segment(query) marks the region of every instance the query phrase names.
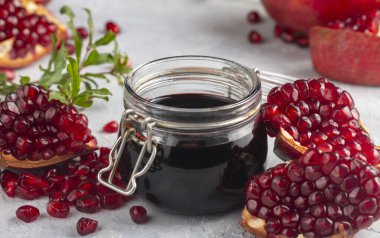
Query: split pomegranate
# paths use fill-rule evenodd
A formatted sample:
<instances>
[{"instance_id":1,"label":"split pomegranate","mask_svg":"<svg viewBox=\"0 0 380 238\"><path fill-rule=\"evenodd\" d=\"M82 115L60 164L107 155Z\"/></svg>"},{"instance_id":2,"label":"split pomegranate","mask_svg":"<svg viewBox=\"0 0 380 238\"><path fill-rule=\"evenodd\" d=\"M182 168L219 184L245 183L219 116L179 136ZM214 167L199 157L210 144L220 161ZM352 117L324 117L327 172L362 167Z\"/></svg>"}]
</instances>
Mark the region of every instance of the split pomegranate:
<instances>
[{"instance_id":1,"label":"split pomegranate","mask_svg":"<svg viewBox=\"0 0 380 238\"><path fill-rule=\"evenodd\" d=\"M380 218L380 173L378 169L361 160L352 157L342 156L334 152L321 153L315 149L311 149L298 160L278 165L252 178L245 188L246 205L243 215L243 226L249 231L261 237L269 237L277 235L282 235L288 238L297 237L301 233L306 237L322 238L340 234L349 237L362 229L368 228L372 223Z\"/></svg>"},{"instance_id":2,"label":"split pomegranate","mask_svg":"<svg viewBox=\"0 0 380 238\"><path fill-rule=\"evenodd\" d=\"M56 100L49 101L49 92L39 87L31 85L22 86L15 92L8 95L0 104L1 111L0 120L0 148L3 159L7 161L7 166L22 168L24 159L35 163L38 167L41 160L48 160L53 161L65 156L69 159L74 154L80 154L96 147L96 141L87 125L88 121L86 116L79 113L75 107L66 105Z\"/></svg>"},{"instance_id":3,"label":"split pomegranate","mask_svg":"<svg viewBox=\"0 0 380 238\"><path fill-rule=\"evenodd\" d=\"M34 3L34 0L1 0L0 3L1 8L0 13L0 68L17 68L26 66L48 53L52 47L52 34L55 34L59 43L65 36L66 32L65 27L46 10L43 5Z\"/></svg>"},{"instance_id":4,"label":"split pomegranate","mask_svg":"<svg viewBox=\"0 0 380 238\"><path fill-rule=\"evenodd\" d=\"M87 218L82 217L77 223L77 233L80 235L84 236L95 232L97 228L98 224L98 222L94 220Z\"/></svg>"},{"instance_id":5,"label":"split pomegranate","mask_svg":"<svg viewBox=\"0 0 380 238\"><path fill-rule=\"evenodd\" d=\"M105 28L106 26L106 31L110 31L117 35L118 34L122 31L121 30L119 26L115 22L111 21L109 21L108 23L107 21Z\"/></svg>"},{"instance_id":6,"label":"split pomegranate","mask_svg":"<svg viewBox=\"0 0 380 238\"><path fill-rule=\"evenodd\" d=\"M50 201L47 206L47 211L50 216L58 218L65 218L69 215L70 211L70 207L69 206L66 202L58 201Z\"/></svg>"},{"instance_id":7,"label":"split pomegranate","mask_svg":"<svg viewBox=\"0 0 380 238\"><path fill-rule=\"evenodd\" d=\"M262 106L262 119L270 136L276 136L275 147L275 151L280 157L285 158L296 159L309 148L315 148L323 152L328 152L333 151L343 156L350 156L357 159L365 161L372 165L377 165L380 161L380 155L377 149L366 130L362 127L359 116L353 100L348 92L337 87L324 78L318 79L298 80L293 83L288 83L272 89L267 98L267 103Z\"/></svg>"},{"instance_id":8,"label":"split pomegranate","mask_svg":"<svg viewBox=\"0 0 380 238\"><path fill-rule=\"evenodd\" d=\"M343 19L355 14L356 13L364 13L372 9L380 7L380 2L376 0L337 0L333 2L329 0L311 0L307 1L301 0L285 0L281 1L275 0L261 0L264 6L268 12L279 25L285 28L292 29L293 31L302 33L306 35L308 34L311 27L331 21L339 19Z\"/></svg>"},{"instance_id":9,"label":"split pomegranate","mask_svg":"<svg viewBox=\"0 0 380 238\"><path fill-rule=\"evenodd\" d=\"M147 212L145 208L141 206L134 206L132 207L131 207L129 212L132 219L136 224L141 224L146 223L148 219Z\"/></svg>"},{"instance_id":10,"label":"split pomegranate","mask_svg":"<svg viewBox=\"0 0 380 238\"><path fill-rule=\"evenodd\" d=\"M116 121L111 121L109 122L103 126L103 131L109 133L113 133L118 132L119 125L118 124Z\"/></svg>"},{"instance_id":11,"label":"split pomegranate","mask_svg":"<svg viewBox=\"0 0 380 238\"><path fill-rule=\"evenodd\" d=\"M16 216L18 219L28 223L35 221L40 215L39 210L36 208L32 206L28 205L24 205L24 206L19 207L16 212Z\"/></svg>"},{"instance_id":12,"label":"split pomegranate","mask_svg":"<svg viewBox=\"0 0 380 238\"><path fill-rule=\"evenodd\" d=\"M380 85L379 73L380 65L380 59L377 57L380 53L380 29L380 10L375 10L365 14L354 15L344 20L339 20L330 22L322 26L315 27L311 30L310 37L311 54L314 67L317 72L324 76L337 80L349 83L367 85Z\"/></svg>"}]
</instances>

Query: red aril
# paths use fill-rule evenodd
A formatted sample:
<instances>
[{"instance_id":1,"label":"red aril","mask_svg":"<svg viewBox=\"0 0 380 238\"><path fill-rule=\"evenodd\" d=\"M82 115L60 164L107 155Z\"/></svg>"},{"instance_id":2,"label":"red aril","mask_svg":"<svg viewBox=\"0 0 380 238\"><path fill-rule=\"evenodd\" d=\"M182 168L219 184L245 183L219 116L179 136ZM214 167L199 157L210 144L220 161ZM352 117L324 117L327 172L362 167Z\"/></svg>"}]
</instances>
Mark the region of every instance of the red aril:
<instances>
[{"instance_id":1,"label":"red aril","mask_svg":"<svg viewBox=\"0 0 380 238\"><path fill-rule=\"evenodd\" d=\"M114 133L118 132L119 125L118 124L116 121L111 121L109 122L103 126L103 131L109 133Z\"/></svg>"},{"instance_id":2,"label":"red aril","mask_svg":"<svg viewBox=\"0 0 380 238\"><path fill-rule=\"evenodd\" d=\"M247 21L250 23L256 23L261 22L261 18L259 13L256 11L252 11L248 13L247 17Z\"/></svg>"},{"instance_id":3,"label":"red aril","mask_svg":"<svg viewBox=\"0 0 380 238\"><path fill-rule=\"evenodd\" d=\"M35 221L40 215L39 210L36 208L32 206L28 205L24 205L24 206L19 207L16 212L16 217L20 220L25 221L23 222L29 223Z\"/></svg>"},{"instance_id":4,"label":"red aril","mask_svg":"<svg viewBox=\"0 0 380 238\"><path fill-rule=\"evenodd\" d=\"M131 207L129 212L132 219L134 223L138 224L142 224L147 222L148 218L147 212L145 208L141 206L135 206Z\"/></svg>"},{"instance_id":5,"label":"red aril","mask_svg":"<svg viewBox=\"0 0 380 238\"><path fill-rule=\"evenodd\" d=\"M80 235L84 236L95 232L97 228L98 224L98 222L94 220L87 218L82 217L77 223L77 233Z\"/></svg>"},{"instance_id":6,"label":"red aril","mask_svg":"<svg viewBox=\"0 0 380 238\"><path fill-rule=\"evenodd\" d=\"M249 41L252 43L261 43L263 40L261 34L256 31L251 31L248 36Z\"/></svg>"},{"instance_id":7,"label":"red aril","mask_svg":"<svg viewBox=\"0 0 380 238\"><path fill-rule=\"evenodd\" d=\"M115 192L110 192L112 193L101 194L99 195L100 199L100 203L102 208L107 209L115 209L120 207L124 204L123 197L123 196Z\"/></svg>"},{"instance_id":8,"label":"red aril","mask_svg":"<svg viewBox=\"0 0 380 238\"><path fill-rule=\"evenodd\" d=\"M50 201L47 205L47 211L50 216L58 218L65 218L69 215L70 211L70 208L67 202L57 201Z\"/></svg>"},{"instance_id":9,"label":"red aril","mask_svg":"<svg viewBox=\"0 0 380 238\"><path fill-rule=\"evenodd\" d=\"M78 200L77 198L76 204L75 206L78 211L85 213L93 213L99 210L100 206L100 202L97 196L93 195L88 195L81 197Z\"/></svg>"}]
</instances>

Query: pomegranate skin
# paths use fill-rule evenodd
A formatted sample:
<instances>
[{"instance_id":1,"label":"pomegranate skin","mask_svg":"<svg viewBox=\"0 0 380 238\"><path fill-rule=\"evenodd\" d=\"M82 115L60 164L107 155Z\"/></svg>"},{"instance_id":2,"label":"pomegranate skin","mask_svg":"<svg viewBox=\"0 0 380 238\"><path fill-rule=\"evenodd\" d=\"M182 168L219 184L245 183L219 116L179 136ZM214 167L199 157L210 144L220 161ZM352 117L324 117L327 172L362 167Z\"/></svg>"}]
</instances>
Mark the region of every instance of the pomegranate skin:
<instances>
[{"instance_id":1,"label":"pomegranate skin","mask_svg":"<svg viewBox=\"0 0 380 238\"><path fill-rule=\"evenodd\" d=\"M344 29L339 30L316 26L311 29L310 36L310 52L315 70L322 75L329 78L347 83L374 86L380 85L379 68L380 70L380 58L377 56L380 55L380 39L374 36L360 32L355 32L350 30Z\"/></svg>"},{"instance_id":2,"label":"pomegranate skin","mask_svg":"<svg viewBox=\"0 0 380 238\"><path fill-rule=\"evenodd\" d=\"M333 20L346 18L354 13L367 11L376 7L380 7L380 1L376 0L336 0L332 2L331 0L284 0L280 1L276 0L262 0L263 5L274 20L278 22L282 26L307 34L311 27L321 23L325 23Z\"/></svg>"}]
</instances>

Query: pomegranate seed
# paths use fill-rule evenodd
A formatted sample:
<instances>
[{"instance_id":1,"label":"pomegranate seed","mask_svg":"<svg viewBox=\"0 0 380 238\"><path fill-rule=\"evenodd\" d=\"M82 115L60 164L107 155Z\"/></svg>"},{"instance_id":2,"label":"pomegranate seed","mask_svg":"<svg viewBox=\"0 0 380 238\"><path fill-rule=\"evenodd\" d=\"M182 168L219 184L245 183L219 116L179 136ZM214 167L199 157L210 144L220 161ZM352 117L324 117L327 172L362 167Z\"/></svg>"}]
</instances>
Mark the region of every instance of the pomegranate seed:
<instances>
[{"instance_id":1,"label":"pomegranate seed","mask_svg":"<svg viewBox=\"0 0 380 238\"><path fill-rule=\"evenodd\" d=\"M75 49L74 45L70 44L71 43L66 43L66 48L69 55L71 55L75 53Z\"/></svg>"},{"instance_id":2,"label":"pomegranate seed","mask_svg":"<svg viewBox=\"0 0 380 238\"><path fill-rule=\"evenodd\" d=\"M261 34L259 34L259 33L255 31L251 31L249 34L248 38L251 43L261 43L263 40Z\"/></svg>"},{"instance_id":3,"label":"pomegranate seed","mask_svg":"<svg viewBox=\"0 0 380 238\"><path fill-rule=\"evenodd\" d=\"M95 232L97 228L98 224L98 222L94 220L87 218L82 217L77 223L77 233L80 235L84 236Z\"/></svg>"},{"instance_id":4,"label":"pomegranate seed","mask_svg":"<svg viewBox=\"0 0 380 238\"><path fill-rule=\"evenodd\" d=\"M100 197L101 207L105 209L115 209L122 206L124 204L123 197L123 196L117 193L113 192L113 193L100 194Z\"/></svg>"},{"instance_id":5,"label":"pomegranate seed","mask_svg":"<svg viewBox=\"0 0 380 238\"><path fill-rule=\"evenodd\" d=\"M87 29L84 27L79 27L77 28L76 29L76 30L80 38L85 39L87 38L89 34Z\"/></svg>"},{"instance_id":6,"label":"pomegranate seed","mask_svg":"<svg viewBox=\"0 0 380 238\"><path fill-rule=\"evenodd\" d=\"M5 76L8 81L13 81L15 78L15 72L12 70L0 70L0 75L2 74L6 75Z\"/></svg>"},{"instance_id":7,"label":"pomegranate seed","mask_svg":"<svg viewBox=\"0 0 380 238\"><path fill-rule=\"evenodd\" d=\"M39 198L43 193L41 189L40 188L32 187L27 187L19 185L16 188L15 192L17 195L19 197L23 199L29 200L33 200Z\"/></svg>"},{"instance_id":8,"label":"pomegranate seed","mask_svg":"<svg viewBox=\"0 0 380 238\"><path fill-rule=\"evenodd\" d=\"M283 28L281 26L277 25L276 25L274 30L274 34L276 37L280 37L283 31Z\"/></svg>"},{"instance_id":9,"label":"pomegranate seed","mask_svg":"<svg viewBox=\"0 0 380 238\"><path fill-rule=\"evenodd\" d=\"M28 223L35 221L40 215L39 210L36 208L32 206L28 205L26 205L19 207L16 211L16 216L18 219Z\"/></svg>"},{"instance_id":10,"label":"pomegranate seed","mask_svg":"<svg viewBox=\"0 0 380 238\"><path fill-rule=\"evenodd\" d=\"M119 126L117 122L115 121L110 121L110 122L104 125L103 127L103 131L109 133L113 133L118 132L118 128Z\"/></svg>"},{"instance_id":11,"label":"pomegranate seed","mask_svg":"<svg viewBox=\"0 0 380 238\"><path fill-rule=\"evenodd\" d=\"M148 219L147 212L145 208L141 206L134 206L130 208L130 215L134 223L135 222L137 224L141 224L146 223Z\"/></svg>"},{"instance_id":12,"label":"pomegranate seed","mask_svg":"<svg viewBox=\"0 0 380 238\"><path fill-rule=\"evenodd\" d=\"M69 206L66 202L58 201L50 201L47 206L47 211L50 216L58 218L65 218L69 215L70 211L70 207Z\"/></svg>"},{"instance_id":13,"label":"pomegranate seed","mask_svg":"<svg viewBox=\"0 0 380 238\"><path fill-rule=\"evenodd\" d=\"M256 11L253 11L249 12L249 13L247 17L248 22L253 23L257 23L261 21L261 18L258 12Z\"/></svg>"},{"instance_id":14,"label":"pomegranate seed","mask_svg":"<svg viewBox=\"0 0 380 238\"><path fill-rule=\"evenodd\" d=\"M75 206L78 211L86 213L93 213L100 209L100 202L98 198L96 196L92 195L87 195L82 197L81 196L78 200L77 198L76 204Z\"/></svg>"},{"instance_id":15,"label":"pomegranate seed","mask_svg":"<svg viewBox=\"0 0 380 238\"><path fill-rule=\"evenodd\" d=\"M122 31L121 30L119 26L114 22L112 21L110 21L106 23L106 31L110 31L117 35L118 34Z\"/></svg>"}]
</instances>

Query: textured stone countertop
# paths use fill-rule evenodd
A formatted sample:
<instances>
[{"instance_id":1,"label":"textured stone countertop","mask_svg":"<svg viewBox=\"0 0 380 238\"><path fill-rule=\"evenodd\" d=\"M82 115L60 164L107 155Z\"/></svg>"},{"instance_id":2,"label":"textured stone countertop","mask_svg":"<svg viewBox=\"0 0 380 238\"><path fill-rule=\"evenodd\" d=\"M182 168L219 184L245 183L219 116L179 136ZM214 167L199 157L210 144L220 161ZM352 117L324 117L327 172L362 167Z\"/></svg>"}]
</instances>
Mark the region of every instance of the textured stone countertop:
<instances>
[{"instance_id":1,"label":"textured stone countertop","mask_svg":"<svg viewBox=\"0 0 380 238\"><path fill-rule=\"evenodd\" d=\"M121 24L123 32L119 38L120 48L128 52L135 66L162 57L189 54L211 55L230 59L249 66L302 78L317 76L310 63L308 50L285 44L273 37L272 30L274 24L263 11L259 1L239 0L117 0L110 1L102 0L67 0L63 1L53 0L48 8L62 20L67 19L59 15L59 9L62 3L70 5L76 10L79 24L86 25L86 15L79 10L84 6L92 9L98 33L102 30L106 21L112 19ZM110 238L123 237L143 238L174 237L201 238L206 237L214 238L252 237L239 226L240 210L209 216L183 216L162 213L150 205L136 199L115 211L104 210L95 214L82 214L73 209L68 219L50 218L46 212L47 198L28 202L18 199L10 199L0 192L0 237L20 238L25 237L39 238L46 237L78 237L75 226L79 217L86 216L99 220L99 231L87 237L106 237ZM97 102L93 108L85 111L90 121L90 126L96 135L101 145L110 146L116 138L116 134L108 135L101 132L102 125L111 120L119 120L122 110L122 88L114 83L110 86L114 95L109 103ZM380 102L380 88L373 88L339 84L352 94L361 113L363 123L368 127L376 141L380 144ZM40 209L42 216L38 221L28 224L17 221L14 214L18 207L25 204L32 204ZM151 218L147 225L136 225L130 220L129 209L134 204L144 204ZM252 26L246 23L246 13L253 9L258 9L266 20L261 24ZM264 44L254 45L247 43L247 33L254 28L261 32L266 40ZM360 232L357 238L380 238L380 233L373 233L372 229L380 229L379 222L370 229ZM273 141L269 141L268 167L281 161L272 153ZM26 74L38 77L38 64L19 71L19 75ZM46 58L39 63L46 64Z\"/></svg>"}]
</instances>

